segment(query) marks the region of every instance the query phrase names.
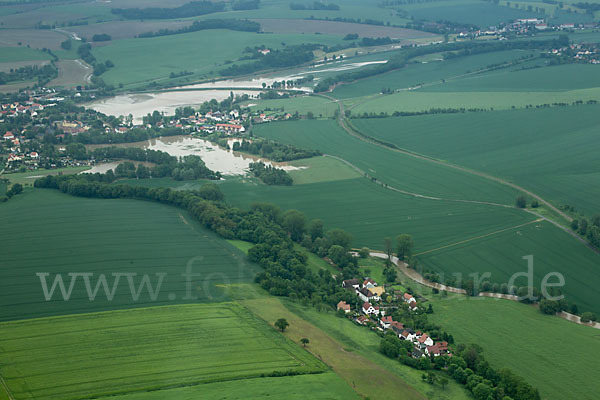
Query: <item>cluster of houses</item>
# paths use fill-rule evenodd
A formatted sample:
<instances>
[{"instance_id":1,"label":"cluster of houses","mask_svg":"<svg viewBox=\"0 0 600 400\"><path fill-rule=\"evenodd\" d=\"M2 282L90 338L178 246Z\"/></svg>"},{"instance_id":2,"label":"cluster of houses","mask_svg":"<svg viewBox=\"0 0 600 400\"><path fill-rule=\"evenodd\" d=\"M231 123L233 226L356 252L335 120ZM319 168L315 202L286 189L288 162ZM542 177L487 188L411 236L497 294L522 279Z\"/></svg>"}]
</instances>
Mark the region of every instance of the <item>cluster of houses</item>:
<instances>
[{"instance_id":1,"label":"cluster of houses","mask_svg":"<svg viewBox=\"0 0 600 400\"><path fill-rule=\"evenodd\" d=\"M535 18L521 18L503 26L492 26L485 30L463 31L458 34L458 38L490 37L502 40L509 34L518 35L527 35L533 33L545 31L559 31L581 29L594 29L598 27L598 23L583 23L579 24L573 23L567 23L553 24L548 22L543 19Z\"/></svg>"},{"instance_id":2,"label":"cluster of houses","mask_svg":"<svg viewBox=\"0 0 600 400\"><path fill-rule=\"evenodd\" d=\"M378 304L381 300L386 290L370 278L367 278L362 282L357 279L343 280L342 285L346 290L353 291L356 295L363 302L361 308L355 312L354 321L360 325L366 325L370 322L375 322L379 330L384 331L391 330L402 340L406 340L414 344L412 355L415 359L428 356L452 355L449 351L447 342L441 342L435 343L433 339L423 332L414 330L397 321L394 321L392 316L386 316L386 309ZM417 301L413 295L409 293L401 293L395 292L394 296L400 299L408 305L409 310L414 311L418 310ZM340 301L337 305L337 310L343 310L344 313L349 314L352 312L352 306L344 301Z\"/></svg>"},{"instance_id":3,"label":"cluster of houses","mask_svg":"<svg viewBox=\"0 0 600 400\"><path fill-rule=\"evenodd\" d=\"M580 43L578 44L573 44L569 46L561 48L553 49L548 52L549 55L558 57L565 56L572 57L575 62L584 63L596 64L600 64L600 49L598 44L592 43Z\"/></svg>"},{"instance_id":4,"label":"cluster of houses","mask_svg":"<svg viewBox=\"0 0 600 400\"><path fill-rule=\"evenodd\" d=\"M37 116L37 112L42 110L46 107L50 107L56 104L50 104L42 105L31 99L24 103L16 102L12 103L2 104L0 110L0 116L1 122L6 118L10 118L29 113L32 116Z\"/></svg>"}]
</instances>

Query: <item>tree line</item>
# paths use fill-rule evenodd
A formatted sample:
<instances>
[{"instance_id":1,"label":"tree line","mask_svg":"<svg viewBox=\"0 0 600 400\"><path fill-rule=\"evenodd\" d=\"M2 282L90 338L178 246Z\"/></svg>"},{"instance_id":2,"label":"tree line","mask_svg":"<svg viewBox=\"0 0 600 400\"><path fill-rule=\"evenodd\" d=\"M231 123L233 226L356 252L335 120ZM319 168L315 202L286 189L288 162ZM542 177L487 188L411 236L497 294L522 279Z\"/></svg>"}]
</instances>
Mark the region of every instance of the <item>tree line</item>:
<instances>
[{"instance_id":1,"label":"tree line","mask_svg":"<svg viewBox=\"0 0 600 400\"><path fill-rule=\"evenodd\" d=\"M305 150L289 144L284 144L270 140L262 139L245 140L233 142L231 149L235 151L240 151L255 155L261 156L277 162L293 161L298 159L309 158L321 155L323 154L317 150ZM220 145L229 148L226 138L216 141Z\"/></svg>"},{"instance_id":2,"label":"tree line","mask_svg":"<svg viewBox=\"0 0 600 400\"><path fill-rule=\"evenodd\" d=\"M25 66L13 69L7 72L0 72L0 86L11 82L37 79L40 85L43 85L58 76L58 70L53 63L50 63L42 66L34 65Z\"/></svg>"},{"instance_id":3,"label":"tree line","mask_svg":"<svg viewBox=\"0 0 600 400\"><path fill-rule=\"evenodd\" d=\"M291 67L312 61L314 57L313 51L321 46L314 44L300 44L286 47L280 50L272 50L268 54L263 55L257 52L257 61L243 64L234 64L220 71L220 75L225 76L232 76L248 74L265 69Z\"/></svg>"},{"instance_id":4,"label":"tree line","mask_svg":"<svg viewBox=\"0 0 600 400\"><path fill-rule=\"evenodd\" d=\"M251 173L262 181L268 185L277 185L288 186L292 185L293 181L289 174L285 170L274 167L270 165L266 165L262 162L258 162L254 163L250 163L249 168Z\"/></svg>"},{"instance_id":5,"label":"tree line","mask_svg":"<svg viewBox=\"0 0 600 400\"><path fill-rule=\"evenodd\" d=\"M235 19L208 19L210 20L195 21L189 26L178 29L163 29L153 32L146 32L138 35L139 38L145 38L180 34L194 32L211 29L227 29L236 31L251 32L260 32L260 24L254 21Z\"/></svg>"},{"instance_id":6,"label":"tree line","mask_svg":"<svg viewBox=\"0 0 600 400\"><path fill-rule=\"evenodd\" d=\"M181 6L172 8L158 8L154 7L146 8L115 8L111 9L112 13L123 17L127 19L163 19L186 18L208 14L223 11L225 8L225 2L197 1L192 1Z\"/></svg>"},{"instance_id":7,"label":"tree line","mask_svg":"<svg viewBox=\"0 0 600 400\"><path fill-rule=\"evenodd\" d=\"M339 5L332 3L327 4L319 1L315 1L311 4L299 3L294 2L290 3L290 10L320 10L335 11L339 11L340 9Z\"/></svg>"}]
</instances>

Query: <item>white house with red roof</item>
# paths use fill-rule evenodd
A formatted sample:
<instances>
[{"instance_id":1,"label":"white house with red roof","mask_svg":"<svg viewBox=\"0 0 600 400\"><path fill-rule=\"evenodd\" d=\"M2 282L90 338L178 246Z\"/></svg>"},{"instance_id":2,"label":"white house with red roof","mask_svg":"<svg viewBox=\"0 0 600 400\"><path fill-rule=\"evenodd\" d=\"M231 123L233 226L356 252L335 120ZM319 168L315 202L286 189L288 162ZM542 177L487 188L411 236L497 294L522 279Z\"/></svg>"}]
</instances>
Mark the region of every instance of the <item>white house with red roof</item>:
<instances>
[{"instance_id":1,"label":"white house with red roof","mask_svg":"<svg viewBox=\"0 0 600 400\"><path fill-rule=\"evenodd\" d=\"M416 300L412 295L408 293L404 293L403 298L403 300L407 303L416 302Z\"/></svg>"},{"instance_id":2,"label":"white house with red roof","mask_svg":"<svg viewBox=\"0 0 600 400\"><path fill-rule=\"evenodd\" d=\"M412 311L416 311L418 309L416 301L413 301L409 303L409 309Z\"/></svg>"},{"instance_id":3,"label":"white house with red roof","mask_svg":"<svg viewBox=\"0 0 600 400\"><path fill-rule=\"evenodd\" d=\"M433 346L434 343L432 339L425 333L424 332L417 340L418 344L420 345L429 346Z\"/></svg>"},{"instance_id":4,"label":"white house with red roof","mask_svg":"<svg viewBox=\"0 0 600 400\"><path fill-rule=\"evenodd\" d=\"M369 315L374 315L378 316L380 312L379 308L378 306L374 306L370 303L369 302L365 302L362 307L362 310L364 314Z\"/></svg>"},{"instance_id":5,"label":"white house with red roof","mask_svg":"<svg viewBox=\"0 0 600 400\"><path fill-rule=\"evenodd\" d=\"M380 324L383 329L389 329L392 323L394 322L391 316L383 316L379 321Z\"/></svg>"},{"instance_id":6,"label":"white house with red roof","mask_svg":"<svg viewBox=\"0 0 600 400\"><path fill-rule=\"evenodd\" d=\"M3 139L6 140L13 140L15 137L12 133L11 131L7 131L3 136Z\"/></svg>"},{"instance_id":7,"label":"white house with red roof","mask_svg":"<svg viewBox=\"0 0 600 400\"><path fill-rule=\"evenodd\" d=\"M440 350L438 345L436 344L434 345L425 347L425 354L436 357L441 355L441 350Z\"/></svg>"}]
</instances>

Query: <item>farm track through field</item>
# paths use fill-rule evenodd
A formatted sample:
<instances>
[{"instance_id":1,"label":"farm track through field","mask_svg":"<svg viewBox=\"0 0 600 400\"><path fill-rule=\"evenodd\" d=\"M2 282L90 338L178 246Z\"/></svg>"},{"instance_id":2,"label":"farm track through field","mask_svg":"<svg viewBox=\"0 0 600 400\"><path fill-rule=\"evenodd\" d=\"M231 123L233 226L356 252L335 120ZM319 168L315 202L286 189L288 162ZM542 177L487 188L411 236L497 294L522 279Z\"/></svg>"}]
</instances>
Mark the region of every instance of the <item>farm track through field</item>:
<instances>
[{"instance_id":1,"label":"farm track through field","mask_svg":"<svg viewBox=\"0 0 600 400\"><path fill-rule=\"evenodd\" d=\"M491 236L511 230L526 226L535 223L542 222L545 218L538 218L538 219L521 224L491 232L486 234L474 237L457 242L446 245L433 249L419 253L413 255L417 256L422 255L430 253L458 245L470 242L476 240Z\"/></svg>"},{"instance_id":2,"label":"farm track through field","mask_svg":"<svg viewBox=\"0 0 600 400\"><path fill-rule=\"evenodd\" d=\"M338 122L343 129L349 134L363 141L383 148L438 165L453 169L473 175L481 177L511 188L518 190L534 198L549 208L570 223L573 219L546 200L540 196L516 184L488 174L450 163L425 155L420 154L406 149L400 148L390 144L385 144L366 135L356 129L348 122L344 116L345 109L342 101L327 95L319 94L321 96L337 103L339 107L339 111ZM483 204L498 205L494 203L478 202L471 200L462 200L462 202L479 203ZM499 205L503 207L511 207L506 205Z\"/></svg>"},{"instance_id":3,"label":"farm track through field","mask_svg":"<svg viewBox=\"0 0 600 400\"><path fill-rule=\"evenodd\" d=\"M400 260L396 257L392 256L391 260L398 268L405 275L410 279L424 286L457 294L467 295L466 290L464 289L445 285L425 279L420 273L413 269L409 268L407 264ZM555 315L558 317L567 320L567 321L597 329L600 329L600 322L582 323L580 317L563 311ZM513 295L507 294L487 292L481 292L478 296L514 301L518 301L518 297ZM369 255L376 258L387 259L388 255L384 252L372 251ZM534 304L533 306L537 308L538 306ZM535 223L539 221L531 221ZM524 224L520 226L527 225L528 224ZM476 237L471 240L477 239Z\"/></svg>"},{"instance_id":4,"label":"farm track through field","mask_svg":"<svg viewBox=\"0 0 600 400\"><path fill-rule=\"evenodd\" d=\"M0 384L8 397L9 400L15 400L10 391L4 380L4 379L0 374Z\"/></svg>"}]
</instances>

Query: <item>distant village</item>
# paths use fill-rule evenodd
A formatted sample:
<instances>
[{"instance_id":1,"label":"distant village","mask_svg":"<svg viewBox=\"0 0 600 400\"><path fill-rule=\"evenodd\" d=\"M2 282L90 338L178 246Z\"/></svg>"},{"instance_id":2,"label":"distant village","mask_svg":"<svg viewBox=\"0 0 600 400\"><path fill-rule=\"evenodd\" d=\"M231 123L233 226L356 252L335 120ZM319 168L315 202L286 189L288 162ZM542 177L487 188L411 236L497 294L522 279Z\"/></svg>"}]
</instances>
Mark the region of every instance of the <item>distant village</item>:
<instances>
[{"instance_id":1,"label":"distant village","mask_svg":"<svg viewBox=\"0 0 600 400\"><path fill-rule=\"evenodd\" d=\"M486 37L495 38L501 40L505 40L512 35L529 35L544 32L557 31L570 31L588 29L594 29L598 28L598 24L594 22L590 23L566 23L554 24L548 23L546 19L532 18L522 18L505 25L495 26L489 27L488 29L464 30L458 33L457 39L471 39L479 37Z\"/></svg>"},{"instance_id":2,"label":"distant village","mask_svg":"<svg viewBox=\"0 0 600 400\"><path fill-rule=\"evenodd\" d=\"M391 315L391 311L402 307L397 304L406 304L407 309L411 312L428 312L421 308L414 296L407 292L396 291L386 294L386 289L368 277L363 280L353 279L342 281L342 287L355 294L362 304L358 309L353 310L351 305L341 300L337 305L338 312L343 312L352 318L357 325L370 326L374 329L381 331L391 330L400 340L407 341L413 344L412 357L416 359L424 357L452 356L449 350L447 341L436 342L425 332L413 329L398 321L394 321Z\"/></svg>"}]
</instances>

